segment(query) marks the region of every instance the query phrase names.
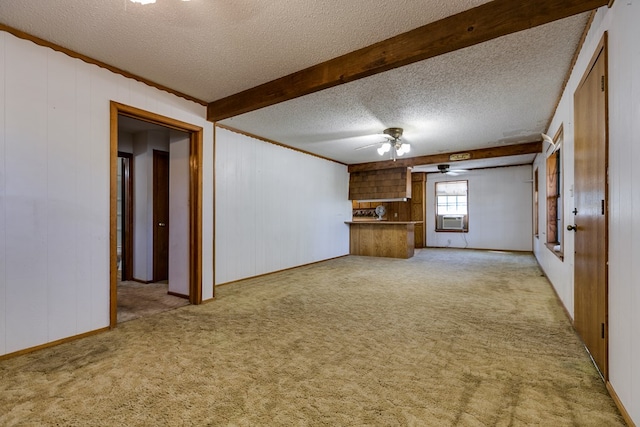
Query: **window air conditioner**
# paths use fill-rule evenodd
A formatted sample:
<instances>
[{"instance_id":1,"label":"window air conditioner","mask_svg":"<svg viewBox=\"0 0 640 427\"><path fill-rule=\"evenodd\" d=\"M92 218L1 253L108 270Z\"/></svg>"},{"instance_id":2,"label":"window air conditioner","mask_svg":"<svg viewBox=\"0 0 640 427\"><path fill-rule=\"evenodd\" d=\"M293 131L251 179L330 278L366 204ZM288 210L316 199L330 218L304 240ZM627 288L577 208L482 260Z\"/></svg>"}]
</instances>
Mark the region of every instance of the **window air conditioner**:
<instances>
[{"instance_id":1,"label":"window air conditioner","mask_svg":"<svg viewBox=\"0 0 640 427\"><path fill-rule=\"evenodd\" d=\"M464 229L464 216L442 216L442 229L460 230Z\"/></svg>"}]
</instances>

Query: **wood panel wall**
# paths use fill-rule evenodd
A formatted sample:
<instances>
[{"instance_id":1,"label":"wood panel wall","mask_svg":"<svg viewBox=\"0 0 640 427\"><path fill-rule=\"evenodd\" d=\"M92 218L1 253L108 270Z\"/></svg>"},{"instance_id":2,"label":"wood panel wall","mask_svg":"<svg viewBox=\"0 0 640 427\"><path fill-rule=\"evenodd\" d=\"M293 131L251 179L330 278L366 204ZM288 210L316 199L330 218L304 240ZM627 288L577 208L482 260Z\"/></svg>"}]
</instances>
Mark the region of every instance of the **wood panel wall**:
<instances>
[{"instance_id":1,"label":"wood panel wall","mask_svg":"<svg viewBox=\"0 0 640 427\"><path fill-rule=\"evenodd\" d=\"M354 172L350 174L349 181L349 200L389 199L404 198L411 198L411 177L410 168L404 167L390 169L370 171Z\"/></svg>"}]
</instances>

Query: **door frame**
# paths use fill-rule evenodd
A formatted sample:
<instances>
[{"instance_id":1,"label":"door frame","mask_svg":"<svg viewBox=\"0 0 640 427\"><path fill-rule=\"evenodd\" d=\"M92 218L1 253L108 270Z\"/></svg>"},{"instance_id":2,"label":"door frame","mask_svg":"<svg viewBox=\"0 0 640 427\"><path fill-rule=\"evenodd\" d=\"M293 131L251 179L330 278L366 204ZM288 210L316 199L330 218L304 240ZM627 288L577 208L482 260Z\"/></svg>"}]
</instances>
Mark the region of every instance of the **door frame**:
<instances>
[{"instance_id":1,"label":"door frame","mask_svg":"<svg viewBox=\"0 0 640 427\"><path fill-rule=\"evenodd\" d=\"M118 146L118 116L121 115L156 124L172 129L188 133L190 141L189 162L189 273L189 300L191 304L202 304L202 198L203 128L195 125L126 105L111 100L110 105L110 328L116 327L117 323L117 207L117 168Z\"/></svg>"}]
</instances>

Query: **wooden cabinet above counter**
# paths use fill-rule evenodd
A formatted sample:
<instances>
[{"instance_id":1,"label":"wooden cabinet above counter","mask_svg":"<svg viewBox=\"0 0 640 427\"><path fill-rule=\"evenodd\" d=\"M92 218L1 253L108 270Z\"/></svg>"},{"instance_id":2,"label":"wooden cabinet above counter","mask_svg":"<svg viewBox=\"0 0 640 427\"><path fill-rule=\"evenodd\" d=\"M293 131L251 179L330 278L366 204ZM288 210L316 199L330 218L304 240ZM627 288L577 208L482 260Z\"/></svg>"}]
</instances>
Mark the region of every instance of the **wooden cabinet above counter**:
<instances>
[{"instance_id":1,"label":"wooden cabinet above counter","mask_svg":"<svg viewBox=\"0 0 640 427\"><path fill-rule=\"evenodd\" d=\"M406 199L411 198L412 190L410 168L403 167L398 168L350 173L349 190L349 200L353 200Z\"/></svg>"}]
</instances>

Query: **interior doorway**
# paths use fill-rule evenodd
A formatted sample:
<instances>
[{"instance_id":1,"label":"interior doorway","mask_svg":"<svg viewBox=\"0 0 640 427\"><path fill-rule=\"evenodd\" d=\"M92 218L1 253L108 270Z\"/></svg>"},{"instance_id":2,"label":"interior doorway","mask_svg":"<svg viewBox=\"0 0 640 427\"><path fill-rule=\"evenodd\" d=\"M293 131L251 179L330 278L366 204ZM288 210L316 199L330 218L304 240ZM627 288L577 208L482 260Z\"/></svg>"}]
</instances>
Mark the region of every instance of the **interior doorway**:
<instances>
[{"instance_id":1,"label":"interior doorway","mask_svg":"<svg viewBox=\"0 0 640 427\"><path fill-rule=\"evenodd\" d=\"M178 283L178 291L164 293L187 298L190 304L199 304L202 300L201 218L202 184L202 128L193 125L117 103L111 102L111 213L110 230L111 263L110 284L110 326L115 327L118 321L118 278L130 278L141 284L166 280L170 276L169 271L173 270L174 283ZM156 143L146 133L128 148L119 143L119 123L132 120L147 126L156 126L171 135L167 142L167 150L153 150ZM178 163L180 176L172 181L177 201L173 203L183 211L176 215L177 220L174 256L172 260L169 244L171 229L166 212L172 202L169 181L169 163L174 160ZM142 199L148 190L149 200L153 197L154 201L148 205L139 201L136 208L136 198L142 193ZM175 146L175 156L170 158L168 146ZM164 244L160 245L157 234L165 233ZM158 262L164 252L164 267ZM140 144L140 139L148 138L146 143ZM127 239L131 240L132 248L128 248ZM154 154L145 157L145 150ZM147 184L146 176L155 185ZM122 155L128 150L132 156ZM140 161L134 169L137 157ZM156 157L161 159L156 166ZM130 185L130 192L125 188ZM165 201L161 201L163 193ZM148 226L144 222L146 217Z\"/></svg>"},{"instance_id":2,"label":"interior doorway","mask_svg":"<svg viewBox=\"0 0 640 427\"><path fill-rule=\"evenodd\" d=\"M604 379L608 380L608 290L607 283L608 233L607 155L608 151L607 109L607 33L602 41L574 95L575 111L575 154L574 225L569 226L575 233L574 298L574 324Z\"/></svg>"}]
</instances>

